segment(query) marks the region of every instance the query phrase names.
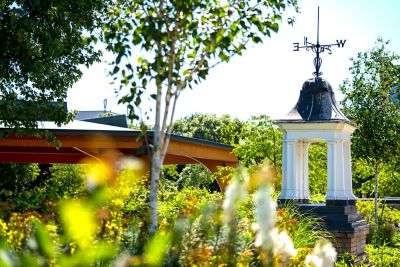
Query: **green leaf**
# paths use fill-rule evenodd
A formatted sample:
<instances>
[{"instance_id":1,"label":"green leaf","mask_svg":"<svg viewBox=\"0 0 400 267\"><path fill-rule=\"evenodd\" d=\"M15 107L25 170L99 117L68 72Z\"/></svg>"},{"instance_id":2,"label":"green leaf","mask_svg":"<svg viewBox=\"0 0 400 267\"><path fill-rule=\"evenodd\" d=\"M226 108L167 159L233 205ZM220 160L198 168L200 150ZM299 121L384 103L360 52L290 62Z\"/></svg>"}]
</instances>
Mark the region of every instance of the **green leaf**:
<instances>
[{"instance_id":1,"label":"green leaf","mask_svg":"<svg viewBox=\"0 0 400 267\"><path fill-rule=\"evenodd\" d=\"M35 238L36 238L39 249L40 252L47 258L51 258L53 257L55 253L53 245L52 240L49 234L45 229L42 224L36 223L35 228Z\"/></svg>"},{"instance_id":2,"label":"green leaf","mask_svg":"<svg viewBox=\"0 0 400 267\"><path fill-rule=\"evenodd\" d=\"M146 264L150 266L161 266L162 264L168 248L169 243L171 238L170 235L163 235L158 233L146 244L145 248L144 259Z\"/></svg>"},{"instance_id":3,"label":"green leaf","mask_svg":"<svg viewBox=\"0 0 400 267\"><path fill-rule=\"evenodd\" d=\"M138 96L135 100L135 105L138 106L139 106L141 102L141 98L139 97Z\"/></svg>"},{"instance_id":4,"label":"green leaf","mask_svg":"<svg viewBox=\"0 0 400 267\"><path fill-rule=\"evenodd\" d=\"M224 53L222 52L220 53L218 54L220 55L218 55L221 60L227 62L229 62L230 57Z\"/></svg>"},{"instance_id":5,"label":"green leaf","mask_svg":"<svg viewBox=\"0 0 400 267\"><path fill-rule=\"evenodd\" d=\"M117 72L120 70L118 66L115 66L112 73L113 74L119 73Z\"/></svg>"},{"instance_id":6,"label":"green leaf","mask_svg":"<svg viewBox=\"0 0 400 267\"><path fill-rule=\"evenodd\" d=\"M258 43L262 43L262 39L261 38L257 36L253 36L252 38L253 42Z\"/></svg>"}]
</instances>

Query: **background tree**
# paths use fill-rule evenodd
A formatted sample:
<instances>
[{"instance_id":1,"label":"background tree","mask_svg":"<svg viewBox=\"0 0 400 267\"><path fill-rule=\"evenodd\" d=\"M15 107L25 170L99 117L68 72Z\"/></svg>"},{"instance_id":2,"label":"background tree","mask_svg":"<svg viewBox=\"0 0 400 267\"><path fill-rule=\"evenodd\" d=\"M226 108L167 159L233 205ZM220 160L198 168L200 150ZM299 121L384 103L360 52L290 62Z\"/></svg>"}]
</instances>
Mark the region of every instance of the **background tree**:
<instances>
[{"instance_id":1,"label":"background tree","mask_svg":"<svg viewBox=\"0 0 400 267\"><path fill-rule=\"evenodd\" d=\"M366 197L368 198L373 196L375 191L374 170L373 166L368 165L365 161L361 159L356 159L352 161L353 175L353 180L354 190L356 194L360 197ZM397 186L400 182L400 171L398 161L388 162L389 163L382 164L382 168L379 177L378 191L381 196L385 196L400 197L400 188Z\"/></svg>"},{"instance_id":2,"label":"background tree","mask_svg":"<svg viewBox=\"0 0 400 267\"><path fill-rule=\"evenodd\" d=\"M236 118L232 118L228 115L217 116L214 114L206 114L196 113L180 119L175 120L172 133L188 137L202 139L227 144L233 146L239 144L239 137L245 124L245 123ZM185 187L206 188L211 191L219 191L219 187L212 173L205 166L198 164L191 164L184 166L175 166L175 168L178 172L176 181L179 188Z\"/></svg>"},{"instance_id":3,"label":"background tree","mask_svg":"<svg viewBox=\"0 0 400 267\"><path fill-rule=\"evenodd\" d=\"M254 116L244 122L236 118L234 119L228 115L224 115L219 117L213 114L202 114L196 113L179 120L174 123L173 133L189 137L197 138L229 144L235 147L233 151L242 165L254 169L266 163L273 167L276 178L280 177L281 167L281 144L282 134L280 130L267 115ZM187 165L183 170L180 176L180 181L190 178L201 177L199 181L208 182L213 178L207 169L196 166ZM186 184L196 183L197 178L193 181L187 181ZM276 185L279 189L278 179Z\"/></svg>"},{"instance_id":4,"label":"background tree","mask_svg":"<svg viewBox=\"0 0 400 267\"><path fill-rule=\"evenodd\" d=\"M253 116L245 122L239 135L240 141L235 146L234 152L239 158L243 165L249 167L256 166L262 163L268 163L274 170L275 174L280 174L281 164L282 132L274 122L267 115L261 115L259 116Z\"/></svg>"},{"instance_id":5,"label":"background tree","mask_svg":"<svg viewBox=\"0 0 400 267\"><path fill-rule=\"evenodd\" d=\"M206 78L211 68L222 61L228 62L231 57L242 53L250 42L260 43L263 36L270 36L271 31L278 31L283 12L288 7L296 6L296 0L280 0L276 1L262 0L257 1L237 0L222 1L204 0L180 1L171 0L145 1L115 1L115 5L109 12L110 21L104 28L104 36L110 50L116 54L116 60L111 64L115 66L111 73L120 81L120 89L128 88L129 92L120 99L120 103L129 103L130 117L138 117L135 108L140 106L143 93L150 89L150 96L155 99L154 118L154 131L149 149L149 156L151 160L149 233L153 234L157 228L157 202L159 179L171 132L176 103L183 89L191 88L201 80Z\"/></svg>"},{"instance_id":6,"label":"background tree","mask_svg":"<svg viewBox=\"0 0 400 267\"><path fill-rule=\"evenodd\" d=\"M238 144L239 140L239 136L241 131L244 126L243 122L236 118L234 119L227 115L223 115L219 117L214 114L206 114L196 113L181 119L174 121L173 132L175 134L182 135L187 137L204 139L215 142L223 143L231 145Z\"/></svg>"},{"instance_id":7,"label":"background tree","mask_svg":"<svg viewBox=\"0 0 400 267\"><path fill-rule=\"evenodd\" d=\"M309 157L309 187L311 195L322 194L326 194L327 188L327 146L325 142L316 142L309 145L309 149L308 153Z\"/></svg>"},{"instance_id":8,"label":"background tree","mask_svg":"<svg viewBox=\"0 0 400 267\"><path fill-rule=\"evenodd\" d=\"M379 178L384 165L398 162L400 151L400 111L394 102L391 95L393 91L400 83L400 73L399 68L393 65L400 57L387 50L387 46L388 42L378 39L375 47L366 52L358 53L357 57L352 60L352 65L350 69L352 76L352 80L346 80L340 88L341 92L346 95L342 103L346 116L354 122L359 127L355 132L353 136L353 157L363 159L367 165L372 166L375 183L374 187L375 195L375 220L378 224L377 203Z\"/></svg>"},{"instance_id":9,"label":"background tree","mask_svg":"<svg viewBox=\"0 0 400 267\"><path fill-rule=\"evenodd\" d=\"M96 38L89 34L100 24L99 16L103 10L105 1L99 0L49 1L6 0L0 2L0 123L18 133L37 127L37 120L54 120L58 125L74 117L64 107L63 103L67 96L67 90L83 75L78 66L82 64L88 66L99 59L100 54L93 46Z\"/></svg>"},{"instance_id":10,"label":"background tree","mask_svg":"<svg viewBox=\"0 0 400 267\"><path fill-rule=\"evenodd\" d=\"M38 211L43 213L54 212L55 207L50 207L50 204L63 199L80 197L86 195L86 191L84 185L84 174L85 166L77 164L54 164L50 165L44 164L28 164L2 163L0 166L0 211L4 213L0 217L7 215L9 211Z\"/></svg>"}]
</instances>

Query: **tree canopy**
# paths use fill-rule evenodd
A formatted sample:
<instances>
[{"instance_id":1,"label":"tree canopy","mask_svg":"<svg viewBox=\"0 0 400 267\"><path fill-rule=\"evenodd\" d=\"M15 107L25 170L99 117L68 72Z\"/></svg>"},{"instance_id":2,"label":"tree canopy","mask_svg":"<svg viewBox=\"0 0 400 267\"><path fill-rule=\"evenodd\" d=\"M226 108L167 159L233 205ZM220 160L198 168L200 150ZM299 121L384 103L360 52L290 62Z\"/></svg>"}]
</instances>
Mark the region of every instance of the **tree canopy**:
<instances>
[{"instance_id":1,"label":"tree canopy","mask_svg":"<svg viewBox=\"0 0 400 267\"><path fill-rule=\"evenodd\" d=\"M212 0L197 0L185 1L167 0L149 1L119 0L109 11L109 21L104 28L104 39L107 44L107 48L115 54L115 59L111 64L113 68L111 73L119 85L119 89L124 89L120 102L128 104L131 118L138 118L142 96L147 95L155 100L154 117L154 133L148 147L151 162L150 203L150 219L149 232L154 233L157 228L157 200L159 180L163 161L168 147L177 100L182 90L189 88L206 78L211 68L222 62L228 62L234 55L241 55L246 48L251 42L260 43L263 36L270 36L272 32L277 32L284 12L287 8L293 7L297 8L297 0L280 0L276 1L264 0L253 1L241 0L218 1Z\"/></svg>"},{"instance_id":2,"label":"tree canopy","mask_svg":"<svg viewBox=\"0 0 400 267\"><path fill-rule=\"evenodd\" d=\"M363 159L365 163L372 167L375 179L375 210L377 213L378 184L379 175L383 168L387 164L392 164L400 159L400 110L395 100L392 95L397 93L397 89L400 83L400 70L394 63L400 59L399 55L394 54L387 49L388 42L378 39L376 45L368 51L358 53L357 57L352 60L352 65L350 69L352 75L352 79L346 80L340 88L345 97L342 103L344 112L348 118L352 120L358 127L353 136L352 143L353 158ZM378 222L377 214L375 214L376 222Z\"/></svg>"},{"instance_id":3,"label":"tree canopy","mask_svg":"<svg viewBox=\"0 0 400 267\"><path fill-rule=\"evenodd\" d=\"M233 145L238 143L238 137L244 125L244 123L238 119L231 118L229 115L223 115L219 117L214 114L207 114L195 113L174 122L173 131L174 134L182 135L187 137L198 138L207 140L217 142Z\"/></svg>"},{"instance_id":4,"label":"tree canopy","mask_svg":"<svg viewBox=\"0 0 400 267\"><path fill-rule=\"evenodd\" d=\"M105 1L99 0L53 1L48 0L34 1L26 1L5 0L0 2L0 123L1 123L17 132L27 129L37 128L37 120L52 120L60 124L71 118L72 114L65 109L63 103L66 98L68 89L81 77L82 73L78 66L82 64L88 66L99 59L100 53L94 49L95 37L90 34L98 26L100 15L103 10Z\"/></svg>"},{"instance_id":5,"label":"tree canopy","mask_svg":"<svg viewBox=\"0 0 400 267\"><path fill-rule=\"evenodd\" d=\"M400 69L393 63L400 59L398 55L392 53L387 50L387 46L388 42L378 39L376 46L366 52L358 53L356 58L351 59L353 64L350 69L352 76L351 80L346 80L340 88L341 92L345 94L344 100L342 101L343 109L347 117L355 123L358 127L353 136L353 156L357 158L362 158L372 165L385 163L398 156L400 147L399 139L400 135L400 111L392 97L394 90L400 85Z\"/></svg>"}]
</instances>

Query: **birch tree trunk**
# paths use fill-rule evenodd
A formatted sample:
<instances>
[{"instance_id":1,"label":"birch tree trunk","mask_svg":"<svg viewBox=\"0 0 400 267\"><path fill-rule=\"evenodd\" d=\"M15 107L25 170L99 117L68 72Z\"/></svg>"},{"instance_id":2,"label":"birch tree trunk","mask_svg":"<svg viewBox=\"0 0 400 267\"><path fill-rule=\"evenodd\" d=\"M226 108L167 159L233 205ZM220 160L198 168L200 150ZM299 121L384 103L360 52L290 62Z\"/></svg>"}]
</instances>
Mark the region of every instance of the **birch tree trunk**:
<instances>
[{"instance_id":1,"label":"birch tree trunk","mask_svg":"<svg viewBox=\"0 0 400 267\"><path fill-rule=\"evenodd\" d=\"M374 216L376 225L379 226L378 211L378 191L379 173L379 163L376 163L375 166L375 171L374 175L375 181L374 204Z\"/></svg>"},{"instance_id":2,"label":"birch tree trunk","mask_svg":"<svg viewBox=\"0 0 400 267\"><path fill-rule=\"evenodd\" d=\"M156 151L152 154L151 163L151 169L150 178L151 178L149 198L149 207L150 205L149 214L149 233L151 237L157 230L158 226L158 197L159 181L161 173L162 167L161 169L162 163L160 164L161 157L160 156L160 151Z\"/></svg>"}]
</instances>

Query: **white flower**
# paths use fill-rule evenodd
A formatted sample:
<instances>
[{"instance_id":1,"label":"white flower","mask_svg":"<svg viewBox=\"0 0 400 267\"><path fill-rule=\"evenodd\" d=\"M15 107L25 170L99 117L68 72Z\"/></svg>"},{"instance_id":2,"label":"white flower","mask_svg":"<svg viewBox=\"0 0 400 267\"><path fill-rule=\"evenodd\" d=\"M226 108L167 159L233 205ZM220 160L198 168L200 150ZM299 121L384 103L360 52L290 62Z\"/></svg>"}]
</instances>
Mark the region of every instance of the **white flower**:
<instances>
[{"instance_id":1,"label":"white flower","mask_svg":"<svg viewBox=\"0 0 400 267\"><path fill-rule=\"evenodd\" d=\"M288 236L286 232L280 232L275 226L275 219L276 203L272 200L271 195L272 190L270 186L266 185L258 189L254 196L255 207L255 216L256 222L253 226L253 229L257 231L255 241L255 246L260 247L265 251L271 251L276 254L278 254L285 258L296 255L297 252L290 237Z\"/></svg>"},{"instance_id":2,"label":"white flower","mask_svg":"<svg viewBox=\"0 0 400 267\"><path fill-rule=\"evenodd\" d=\"M305 263L312 266L313 267L333 267L336 260L337 253L335 249L330 242L326 242L322 241L317 243L314 249L312 254L308 255L306 258Z\"/></svg>"},{"instance_id":3,"label":"white flower","mask_svg":"<svg viewBox=\"0 0 400 267\"><path fill-rule=\"evenodd\" d=\"M261 247L265 250L271 249L273 245L274 235L278 235L273 232L275 225L275 217L276 203L272 200L270 196L271 192L271 188L268 186L261 186L254 195L255 211L255 218L256 222L253 226L253 229L257 231L255 243L256 246Z\"/></svg>"},{"instance_id":4,"label":"white flower","mask_svg":"<svg viewBox=\"0 0 400 267\"><path fill-rule=\"evenodd\" d=\"M223 203L224 215L224 222L228 225L231 220L232 216L237 213L236 212L237 208L240 204L247 196L247 189L244 183L240 181L240 176L242 176L246 178L247 174L248 173L243 170L238 170L238 172L233 178L231 182L228 186L225 194L225 198Z\"/></svg>"},{"instance_id":5,"label":"white flower","mask_svg":"<svg viewBox=\"0 0 400 267\"><path fill-rule=\"evenodd\" d=\"M273 249L274 253L278 254L284 257L289 257L293 256L297 254L297 250L294 247L292 240L287 234L284 230L278 234L276 239L274 241L274 245Z\"/></svg>"}]
</instances>

